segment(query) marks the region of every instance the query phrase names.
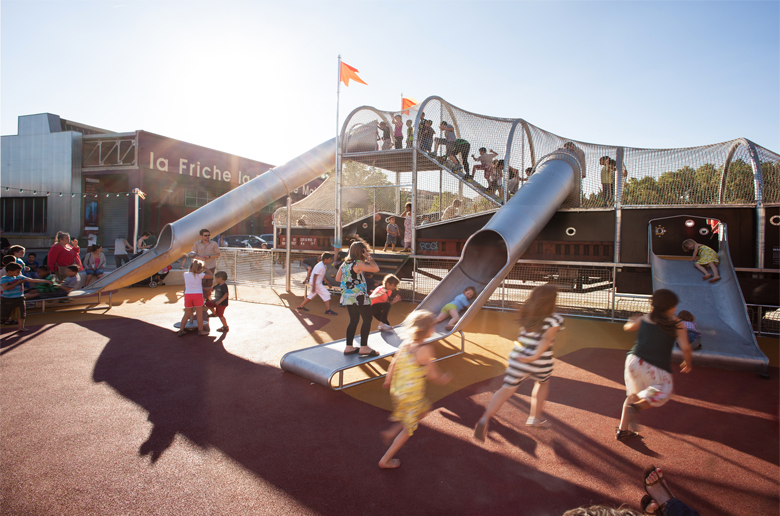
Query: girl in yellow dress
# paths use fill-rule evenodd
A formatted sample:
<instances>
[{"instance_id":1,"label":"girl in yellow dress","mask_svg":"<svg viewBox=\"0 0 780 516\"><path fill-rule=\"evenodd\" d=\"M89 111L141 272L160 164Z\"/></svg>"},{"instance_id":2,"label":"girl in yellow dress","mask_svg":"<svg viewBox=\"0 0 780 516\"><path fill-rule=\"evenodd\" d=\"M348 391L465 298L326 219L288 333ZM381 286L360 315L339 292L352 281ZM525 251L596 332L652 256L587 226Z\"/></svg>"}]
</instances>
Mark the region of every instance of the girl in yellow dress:
<instances>
[{"instance_id":1,"label":"girl in yellow dress","mask_svg":"<svg viewBox=\"0 0 780 516\"><path fill-rule=\"evenodd\" d=\"M718 255L713 249L705 245L700 244L691 239L686 239L682 245L684 251L693 251L692 261L696 262L695 267L703 273L703 280L709 280L710 283L715 283L721 279L717 266L719 262ZM712 274L708 273L706 268L708 265L712 271Z\"/></svg>"},{"instance_id":2,"label":"girl in yellow dress","mask_svg":"<svg viewBox=\"0 0 780 516\"><path fill-rule=\"evenodd\" d=\"M389 369L383 387L389 388L394 408L389 420L396 422L380 434L383 440L389 447L379 462L379 467L385 469L400 467L400 460L392 457L402 447L417 428L419 422L429 411L431 405L425 397L426 376L442 385L448 383L452 378L451 372L442 373L433 361L434 357L433 345L424 343L433 334L435 322L435 315L426 311L415 311L407 318L408 330L408 339L404 342L395 355Z\"/></svg>"}]
</instances>

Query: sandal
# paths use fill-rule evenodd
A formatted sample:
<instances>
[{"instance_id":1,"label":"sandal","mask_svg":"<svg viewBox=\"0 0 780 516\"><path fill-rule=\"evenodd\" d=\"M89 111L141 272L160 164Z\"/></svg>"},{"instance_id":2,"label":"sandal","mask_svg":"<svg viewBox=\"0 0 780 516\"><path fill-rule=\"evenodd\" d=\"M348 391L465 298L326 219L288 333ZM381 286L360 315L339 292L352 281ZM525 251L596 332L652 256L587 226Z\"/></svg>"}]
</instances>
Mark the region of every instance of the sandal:
<instances>
[{"instance_id":1,"label":"sandal","mask_svg":"<svg viewBox=\"0 0 780 516\"><path fill-rule=\"evenodd\" d=\"M618 428L616 428L616 432L615 439L622 442L640 435L638 433L631 430L621 430Z\"/></svg>"},{"instance_id":2,"label":"sandal","mask_svg":"<svg viewBox=\"0 0 780 516\"><path fill-rule=\"evenodd\" d=\"M205 330L202 330L198 332L199 337L200 336L207 336L209 335L209 331Z\"/></svg>"},{"instance_id":3,"label":"sandal","mask_svg":"<svg viewBox=\"0 0 780 516\"><path fill-rule=\"evenodd\" d=\"M352 350L346 350L342 353L345 355L350 355L358 353L359 349L360 348L355 348Z\"/></svg>"},{"instance_id":4,"label":"sandal","mask_svg":"<svg viewBox=\"0 0 780 516\"><path fill-rule=\"evenodd\" d=\"M656 512L649 512L647 508L651 503L655 503L651 496L649 494L645 494L640 501L640 507L643 513L644 514L653 516L657 514Z\"/></svg>"},{"instance_id":5,"label":"sandal","mask_svg":"<svg viewBox=\"0 0 780 516\"><path fill-rule=\"evenodd\" d=\"M186 331L182 329L177 332L177 336L181 337L182 336L186 335Z\"/></svg>"},{"instance_id":6,"label":"sandal","mask_svg":"<svg viewBox=\"0 0 780 516\"><path fill-rule=\"evenodd\" d=\"M526 426L530 426L535 428L548 429L552 427L552 424L548 420L544 420L540 421L533 418L528 418L527 423L526 421Z\"/></svg>"},{"instance_id":7,"label":"sandal","mask_svg":"<svg viewBox=\"0 0 780 516\"><path fill-rule=\"evenodd\" d=\"M647 491L647 487L658 486L664 491L668 501L674 498L665 481L664 476L662 471L651 464L644 469L642 478L646 493ZM654 472L656 472L658 478L656 481L648 483L648 477ZM666 504L666 502L660 504L656 501L657 504L661 510ZM648 496L653 500L651 496L648 491Z\"/></svg>"},{"instance_id":8,"label":"sandal","mask_svg":"<svg viewBox=\"0 0 780 516\"><path fill-rule=\"evenodd\" d=\"M220 332L228 332L229 330L229 328L224 326L219 328L215 331Z\"/></svg>"},{"instance_id":9,"label":"sandal","mask_svg":"<svg viewBox=\"0 0 780 516\"><path fill-rule=\"evenodd\" d=\"M359 355L360 358L366 358L379 356L379 352L375 350L372 349L369 353L363 354L362 353L360 354Z\"/></svg>"}]
</instances>

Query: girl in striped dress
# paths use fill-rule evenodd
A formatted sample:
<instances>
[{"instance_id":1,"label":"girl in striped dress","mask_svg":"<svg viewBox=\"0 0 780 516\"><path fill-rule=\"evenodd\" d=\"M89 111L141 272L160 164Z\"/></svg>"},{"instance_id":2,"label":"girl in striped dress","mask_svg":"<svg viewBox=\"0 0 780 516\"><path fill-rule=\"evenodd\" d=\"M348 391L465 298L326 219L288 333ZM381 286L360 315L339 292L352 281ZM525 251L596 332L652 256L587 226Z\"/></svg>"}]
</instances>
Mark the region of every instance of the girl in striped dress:
<instances>
[{"instance_id":1,"label":"girl in striped dress","mask_svg":"<svg viewBox=\"0 0 780 516\"><path fill-rule=\"evenodd\" d=\"M563 328L563 316L554 313L557 296L557 287L549 284L535 288L526 302L519 310L520 333L509 356L509 362L503 385L493 396L484 414L476 426L474 435L477 440L484 441L487 434L489 421L516 391L522 381L529 377L536 382L533 390L529 417L526 422L526 426L547 429L552 425L546 420L542 419L543 407L549 393L549 381L553 368L553 344L556 333Z\"/></svg>"},{"instance_id":2,"label":"girl in striped dress","mask_svg":"<svg viewBox=\"0 0 780 516\"><path fill-rule=\"evenodd\" d=\"M414 311L407 320L408 328L408 339L401 345L390 366L384 384L385 389L389 387L394 409L389 419L395 422L391 427L380 433L383 441L389 448L378 463L379 467L385 469L400 467L400 461L393 456L402 447L417 428L419 421L429 412L430 404L425 395L426 377L442 385L448 383L452 377L451 373L442 373L433 361L435 359L433 346L425 341L433 334L436 319L432 313L425 311Z\"/></svg>"}]
</instances>

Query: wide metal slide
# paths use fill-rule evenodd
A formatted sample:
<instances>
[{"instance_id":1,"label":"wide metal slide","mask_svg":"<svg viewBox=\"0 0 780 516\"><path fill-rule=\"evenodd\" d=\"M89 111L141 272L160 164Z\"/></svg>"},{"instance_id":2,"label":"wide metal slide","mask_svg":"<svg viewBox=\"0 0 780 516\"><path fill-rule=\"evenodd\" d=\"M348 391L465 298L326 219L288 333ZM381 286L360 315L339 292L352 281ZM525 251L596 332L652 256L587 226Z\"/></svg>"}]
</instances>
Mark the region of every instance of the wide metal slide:
<instances>
[{"instance_id":1,"label":"wide metal slide","mask_svg":"<svg viewBox=\"0 0 780 516\"><path fill-rule=\"evenodd\" d=\"M440 322L429 342L435 342L458 332L461 338L460 350L441 359L463 353L465 341L462 328L472 320L508 274L539 232L543 229L561 205L568 200L580 201L580 166L576 156L565 151L558 151L542 158L536 172L524 187L496 212L484 228L472 235L465 244L461 258L453 268L416 309L439 313L442 307L469 286L475 287L478 293L453 329L445 330L447 321ZM360 358L356 355L342 355L346 344L344 339L287 353L281 359L281 368L336 390L379 378L379 375L345 384L344 371L357 367L368 367L369 362L393 356L403 340L403 328L400 324L393 332L371 332L367 345L379 352L379 357ZM358 334L355 345L360 345Z\"/></svg>"},{"instance_id":2,"label":"wide metal slide","mask_svg":"<svg viewBox=\"0 0 780 516\"><path fill-rule=\"evenodd\" d=\"M194 242L200 240L199 230L206 227L214 234L222 233L266 206L332 169L335 161L336 139L332 138L289 162L273 169L230 191L192 213L164 227L154 248L91 284L85 290L72 292L70 297L76 297L131 285L150 276L189 252Z\"/></svg>"},{"instance_id":3,"label":"wide metal slide","mask_svg":"<svg viewBox=\"0 0 780 516\"><path fill-rule=\"evenodd\" d=\"M676 293L680 300L678 310L687 310L694 315L697 328L701 333L702 349L693 352L693 365L765 373L768 367L768 359L758 346L729 252L726 225L721 223L716 234L718 238L716 242L705 242L711 247L717 247L719 261L718 268L722 279L714 284L704 281L700 272L695 269L690 257L670 256L656 253L663 252L661 231L656 230L663 224L667 230L685 223L696 228L701 217L689 216L680 216L650 220L650 249L653 283L653 290L668 289ZM674 352L675 359L681 361L683 356L677 347ZM693 238L703 244L704 238ZM677 247L683 241L677 238ZM670 234L680 234L671 230Z\"/></svg>"}]
</instances>

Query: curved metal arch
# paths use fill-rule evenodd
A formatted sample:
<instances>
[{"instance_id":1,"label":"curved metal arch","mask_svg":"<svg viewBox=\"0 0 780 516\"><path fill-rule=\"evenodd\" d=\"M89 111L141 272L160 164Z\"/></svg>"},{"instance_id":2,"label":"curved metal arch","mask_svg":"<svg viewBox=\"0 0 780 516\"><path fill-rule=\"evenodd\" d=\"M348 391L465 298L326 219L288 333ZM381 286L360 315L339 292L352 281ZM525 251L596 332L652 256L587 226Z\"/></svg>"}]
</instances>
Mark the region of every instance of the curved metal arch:
<instances>
[{"instance_id":1,"label":"curved metal arch","mask_svg":"<svg viewBox=\"0 0 780 516\"><path fill-rule=\"evenodd\" d=\"M342 152L345 152L344 145L346 144L345 139L345 133L351 119L356 113L360 111L365 110L371 111L375 113L384 121L389 125L392 125L392 118L388 119L387 116L393 114L390 112L381 111L371 106L364 106L366 105L355 108L347 115L341 129L339 136L342 148Z\"/></svg>"},{"instance_id":2,"label":"curved metal arch","mask_svg":"<svg viewBox=\"0 0 780 516\"><path fill-rule=\"evenodd\" d=\"M724 161L719 187L718 198L718 204L724 204L725 200L728 171L730 164L737 149L741 146L745 146L748 152L753 170L754 184L754 194L756 205L759 206L763 205L763 176L757 151L753 142L745 138L739 138L732 141L732 144Z\"/></svg>"}]
</instances>

